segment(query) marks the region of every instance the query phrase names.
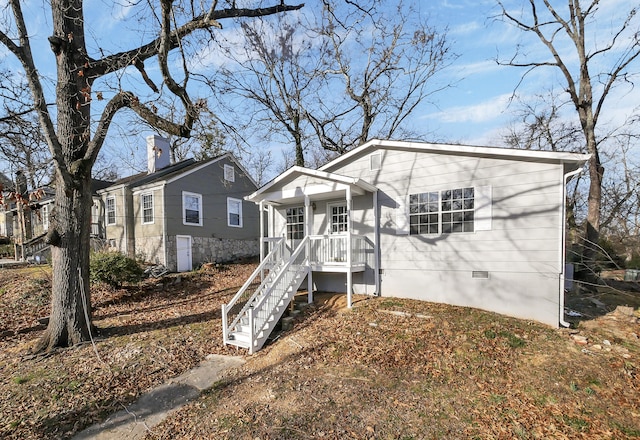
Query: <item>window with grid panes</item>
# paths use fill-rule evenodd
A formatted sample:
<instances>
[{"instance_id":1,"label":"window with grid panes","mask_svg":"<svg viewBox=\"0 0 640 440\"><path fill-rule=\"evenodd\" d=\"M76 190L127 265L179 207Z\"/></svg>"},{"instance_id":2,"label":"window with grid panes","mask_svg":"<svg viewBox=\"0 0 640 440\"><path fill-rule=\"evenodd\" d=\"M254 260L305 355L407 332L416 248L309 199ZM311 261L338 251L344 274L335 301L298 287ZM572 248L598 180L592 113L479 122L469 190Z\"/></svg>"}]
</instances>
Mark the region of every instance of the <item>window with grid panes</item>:
<instances>
[{"instance_id":1,"label":"window with grid panes","mask_svg":"<svg viewBox=\"0 0 640 440\"><path fill-rule=\"evenodd\" d=\"M296 207L292 208L286 208L287 234L287 239L304 239L304 207Z\"/></svg>"},{"instance_id":2,"label":"window with grid panes","mask_svg":"<svg viewBox=\"0 0 640 440\"><path fill-rule=\"evenodd\" d=\"M410 234L430 234L447 233L474 232L474 187L414 194L409 195L409 210Z\"/></svg>"},{"instance_id":3,"label":"window with grid panes","mask_svg":"<svg viewBox=\"0 0 640 440\"><path fill-rule=\"evenodd\" d=\"M153 194L141 194L142 214L143 212L142 221L143 224L149 224L154 222L153 203Z\"/></svg>"},{"instance_id":4,"label":"window with grid panes","mask_svg":"<svg viewBox=\"0 0 640 440\"><path fill-rule=\"evenodd\" d=\"M439 192L429 192L410 195L409 202L409 206L410 234L435 234L439 233Z\"/></svg>"},{"instance_id":5,"label":"window with grid panes","mask_svg":"<svg viewBox=\"0 0 640 440\"><path fill-rule=\"evenodd\" d=\"M330 208L331 221L330 222L330 231L332 234L344 232L347 232L348 228L348 218L347 209L346 205L331 205Z\"/></svg>"},{"instance_id":6,"label":"window with grid panes","mask_svg":"<svg viewBox=\"0 0 640 440\"><path fill-rule=\"evenodd\" d=\"M113 197L107 197L106 200L106 224L109 225L114 225L116 222L116 215L115 198Z\"/></svg>"},{"instance_id":7,"label":"window with grid panes","mask_svg":"<svg viewBox=\"0 0 640 440\"><path fill-rule=\"evenodd\" d=\"M470 188L462 188L451 190L441 191L442 233L474 232L474 188Z\"/></svg>"}]
</instances>

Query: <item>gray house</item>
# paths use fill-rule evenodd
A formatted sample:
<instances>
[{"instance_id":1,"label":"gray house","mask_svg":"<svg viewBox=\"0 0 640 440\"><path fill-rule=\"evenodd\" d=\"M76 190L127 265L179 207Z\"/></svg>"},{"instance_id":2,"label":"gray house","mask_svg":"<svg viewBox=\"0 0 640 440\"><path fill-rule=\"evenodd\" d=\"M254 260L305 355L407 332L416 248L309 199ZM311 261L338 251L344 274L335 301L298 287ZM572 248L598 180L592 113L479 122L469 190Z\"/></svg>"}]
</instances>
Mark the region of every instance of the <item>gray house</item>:
<instances>
[{"instance_id":1,"label":"gray house","mask_svg":"<svg viewBox=\"0 0 640 440\"><path fill-rule=\"evenodd\" d=\"M553 326L564 325L565 199L567 180L580 172L589 155L441 144L373 140L315 170L295 166L246 198L259 205L268 226L262 229L260 237L266 248L262 253L262 264L253 276L265 278L259 288L251 294L241 291L223 311L224 342L249 348L250 352L260 348L298 286L306 279L310 302L314 290L345 292L350 306L352 293L408 298L479 308L521 318L535 320Z\"/></svg>"},{"instance_id":2,"label":"gray house","mask_svg":"<svg viewBox=\"0 0 640 440\"><path fill-rule=\"evenodd\" d=\"M149 165L147 172L121 179L98 193L104 202L106 238L109 248L146 261L164 265L171 271L188 271L205 262L221 262L258 255L258 212L255 204L244 201L243 197L255 191L258 186L231 153L203 161L189 159L173 164L169 164L169 146L166 140L157 136L149 136L147 142Z\"/></svg>"}]
</instances>

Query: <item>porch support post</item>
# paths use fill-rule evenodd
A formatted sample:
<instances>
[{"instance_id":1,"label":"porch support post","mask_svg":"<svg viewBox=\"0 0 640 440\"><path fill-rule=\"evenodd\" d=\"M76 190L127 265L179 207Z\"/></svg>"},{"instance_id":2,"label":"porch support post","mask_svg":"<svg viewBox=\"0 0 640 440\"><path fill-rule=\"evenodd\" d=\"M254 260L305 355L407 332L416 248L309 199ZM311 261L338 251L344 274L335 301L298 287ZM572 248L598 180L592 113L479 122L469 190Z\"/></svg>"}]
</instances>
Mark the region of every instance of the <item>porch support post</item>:
<instances>
[{"instance_id":1,"label":"porch support post","mask_svg":"<svg viewBox=\"0 0 640 440\"><path fill-rule=\"evenodd\" d=\"M373 192L374 223L374 262L375 276L374 274L375 282L375 293L378 297L381 295L380 288L380 249L379 226L379 217L378 194L377 190Z\"/></svg>"},{"instance_id":2,"label":"porch support post","mask_svg":"<svg viewBox=\"0 0 640 440\"><path fill-rule=\"evenodd\" d=\"M350 308L352 307L352 242L351 238L352 230L352 217L351 213L352 207L352 199L351 188L349 185L346 189L346 198L347 220L347 251L347 307Z\"/></svg>"},{"instance_id":3,"label":"porch support post","mask_svg":"<svg viewBox=\"0 0 640 440\"><path fill-rule=\"evenodd\" d=\"M268 236L271 237L275 237L275 231L274 210L273 206L269 203L267 210L268 208Z\"/></svg>"},{"instance_id":4,"label":"porch support post","mask_svg":"<svg viewBox=\"0 0 640 440\"><path fill-rule=\"evenodd\" d=\"M264 244L263 240L264 236L264 202L260 200L259 205L259 223L260 221L259 228L260 231L259 236L259 243L260 259L261 263L264 259Z\"/></svg>"},{"instance_id":5,"label":"porch support post","mask_svg":"<svg viewBox=\"0 0 640 440\"><path fill-rule=\"evenodd\" d=\"M307 268L308 266L307 275L307 286L308 296L307 300L310 305L313 301L313 283L312 279L311 258L311 244L310 239L307 243ZM305 195L304 199L305 219L305 236L311 235L313 222L313 215L310 200L308 195Z\"/></svg>"}]
</instances>

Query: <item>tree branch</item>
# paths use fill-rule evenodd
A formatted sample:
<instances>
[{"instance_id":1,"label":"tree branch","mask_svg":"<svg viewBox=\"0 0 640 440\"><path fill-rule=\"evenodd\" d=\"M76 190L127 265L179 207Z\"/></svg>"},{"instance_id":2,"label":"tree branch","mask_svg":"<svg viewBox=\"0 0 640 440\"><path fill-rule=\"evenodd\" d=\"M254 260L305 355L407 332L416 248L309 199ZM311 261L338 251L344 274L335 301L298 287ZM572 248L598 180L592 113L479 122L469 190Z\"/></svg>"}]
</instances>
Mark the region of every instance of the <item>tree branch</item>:
<instances>
[{"instance_id":1,"label":"tree branch","mask_svg":"<svg viewBox=\"0 0 640 440\"><path fill-rule=\"evenodd\" d=\"M0 40L18 59L21 63L25 71L28 83L34 99L34 107L37 112L43 133L53 156L53 160L57 163L59 168L63 168L63 155L62 148L56 135L56 132L48 110L40 78L34 63L30 45L29 37L25 23L19 0L10 0L18 32L20 42L20 46L15 45L4 33L0 33ZM69 176L63 176L66 182Z\"/></svg>"},{"instance_id":2,"label":"tree branch","mask_svg":"<svg viewBox=\"0 0 640 440\"><path fill-rule=\"evenodd\" d=\"M137 48L108 56L98 60L91 60L88 74L96 78L121 69L132 64L134 58L143 61L158 54L162 39L166 39L167 50L171 50L178 47L180 39L197 30L220 26L217 20L238 17L257 17L277 14L283 12L298 10L302 8L305 4L293 5L280 4L272 7L251 9L243 8L231 8L215 11L210 11L206 14L195 17L190 21L174 30L167 36L161 36L146 44Z\"/></svg>"}]
</instances>

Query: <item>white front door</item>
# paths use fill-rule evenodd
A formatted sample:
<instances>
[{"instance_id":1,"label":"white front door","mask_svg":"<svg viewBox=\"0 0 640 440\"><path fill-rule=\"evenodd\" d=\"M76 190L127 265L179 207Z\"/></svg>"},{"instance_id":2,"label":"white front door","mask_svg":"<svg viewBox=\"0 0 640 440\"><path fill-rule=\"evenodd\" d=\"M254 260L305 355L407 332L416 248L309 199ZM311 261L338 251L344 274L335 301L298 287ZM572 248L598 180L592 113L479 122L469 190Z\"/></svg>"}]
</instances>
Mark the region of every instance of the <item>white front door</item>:
<instances>
[{"instance_id":1,"label":"white front door","mask_svg":"<svg viewBox=\"0 0 640 440\"><path fill-rule=\"evenodd\" d=\"M328 223L329 231L328 230L329 235L337 235L334 237L329 237L329 244L330 260L336 262L346 262L347 254L347 236L345 235L348 230L348 216L346 203L340 203L336 204L328 204L328 215L329 219Z\"/></svg>"},{"instance_id":2,"label":"white front door","mask_svg":"<svg viewBox=\"0 0 640 440\"><path fill-rule=\"evenodd\" d=\"M177 258L177 272L183 272L192 270L192 257L191 240L191 236L176 236Z\"/></svg>"}]
</instances>

